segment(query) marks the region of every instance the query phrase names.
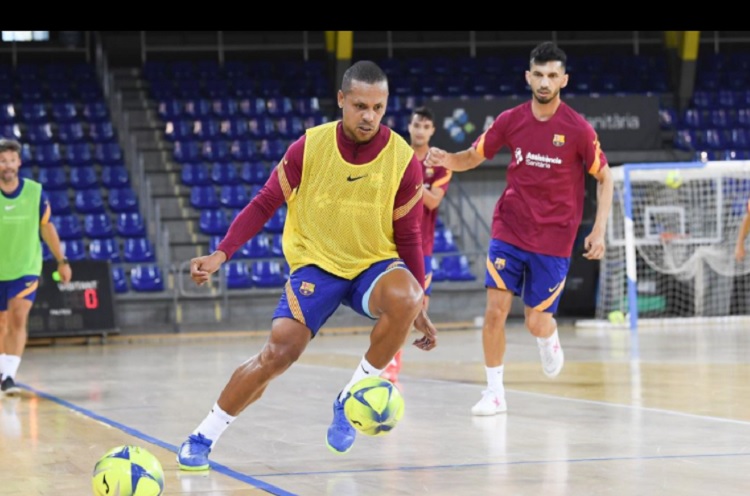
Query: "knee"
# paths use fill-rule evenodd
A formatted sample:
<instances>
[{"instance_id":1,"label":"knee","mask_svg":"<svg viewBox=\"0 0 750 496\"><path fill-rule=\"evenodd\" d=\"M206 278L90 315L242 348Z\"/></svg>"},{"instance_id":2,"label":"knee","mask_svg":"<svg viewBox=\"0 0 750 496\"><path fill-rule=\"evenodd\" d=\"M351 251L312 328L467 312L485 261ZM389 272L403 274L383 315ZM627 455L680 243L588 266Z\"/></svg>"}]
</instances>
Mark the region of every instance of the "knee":
<instances>
[{"instance_id":1,"label":"knee","mask_svg":"<svg viewBox=\"0 0 750 496\"><path fill-rule=\"evenodd\" d=\"M298 360L301 355L302 350L298 350L293 346L283 343L281 344L277 343L275 344L267 344L260 353L260 360L261 366L266 367L275 372L283 371L289 368L292 364Z\"/></svg>"},{"instance_id":2,"label":"knee","mask_svg":"<svg viewBox=\"0 0 750 496\"><path fill-rule=\"evenodd\" d=\"M391 286L385 295L386 311L387 313L400 316L407 315L411 315L415 317L422 307L424 294L422 288L413 277L407 278L404 284Z\"/></svg>"},{"instance_id":3,"label":"knee","mask_svg":"<svg viewBox=\"0 0 750 496\"><path fill-rule=\"evenodd\" d=\"M554 323L554 319L552 318L551 314L533 311L526 316L526 326L532 335L539 337L544 337L548 336Z\"/></svg>"}]
</instances>

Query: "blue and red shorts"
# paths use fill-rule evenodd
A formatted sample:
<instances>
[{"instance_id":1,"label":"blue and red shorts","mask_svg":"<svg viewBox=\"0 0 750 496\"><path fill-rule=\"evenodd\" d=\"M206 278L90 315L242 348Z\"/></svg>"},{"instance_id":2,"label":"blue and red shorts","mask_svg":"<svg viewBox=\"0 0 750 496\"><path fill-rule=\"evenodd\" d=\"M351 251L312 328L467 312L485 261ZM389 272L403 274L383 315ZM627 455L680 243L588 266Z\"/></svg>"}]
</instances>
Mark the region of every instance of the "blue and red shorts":
<instances>
[{"instance_id":1,"label":"blue and red shorts","mask_svg":"<svg viewBox=\"0 0 750 496\"><path fill-rule=\"evenodd\" d=\"M558 305L570 264L570 258L546 255L530 252L496 239L491 239L486 266L485 286L509 290L516 295L520 295L525 305L538 311L555 313Z\"/></svg>"},{"instance_id":2,"label":"blue and red shorts","mask_svg":"<svg viewBox=\"0 0 750 496\"><path fill-rule=\"evenodd\" d=\"M22 298L34 302L39 282L39 276L25 276L18 279L7 281L0 281L0 311L7 311L9 300L15 298Z\"/></svg>"},{"instance_id":3,"label":"blue and red shorts","mask_svg":"<svg viewBox=\"0 0 750 496\"><path fill-rule=\"evenodd\" d=\"M359 314L374 320L378 318L370 314L369 302L372 291L380 277L394 269L409 270L401 259L396 258L375 263L352 280L341 278L312 265L301 267L291 274L272 318L286 317L296 320L308 327L314 336L341 304L348 306Z\"/></svg>"}]
</instances>

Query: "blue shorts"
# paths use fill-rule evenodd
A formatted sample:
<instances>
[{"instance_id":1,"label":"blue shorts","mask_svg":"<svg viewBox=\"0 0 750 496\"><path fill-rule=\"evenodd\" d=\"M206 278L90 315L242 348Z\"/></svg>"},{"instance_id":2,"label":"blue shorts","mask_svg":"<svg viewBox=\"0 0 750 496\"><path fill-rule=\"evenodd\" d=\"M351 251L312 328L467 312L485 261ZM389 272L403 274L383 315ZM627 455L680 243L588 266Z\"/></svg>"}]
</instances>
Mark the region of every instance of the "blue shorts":
<instances>
[{"instance_id":1,"label":"blue shorts","mask_svg":"<svg viewBox=\"0 0 750 496\"><path fill-rule=\"evenodd\" d=\"M279 303L272 318L286 317L293 319L307 326L314 336L341 304L348 306L359 314L375 320L369 311L369 301L372 290L381 276L396 268L408 269L401 259L390 259L375 263L352 280L348 280L329 273L314 265L304 266L294 271L286 284Z\"/></svg>"},{"instance_id":2,"label":"blue shorts","mask_svg":"<svg viewBox=\"0 0 750 496\"><path fill-rule=\"evenodd\" d=\"M7 281L0 281L0 311L7 311L8 307L8 301L13 298L23 298L33 302L35 299L39 281L39 276L25 276L18 279Z\"/></svg>"},{"instance_id":3,"label":"blue shorts","mask_svg":"<svg viewBox=\"0 0 750 496\"><path fill-rule=\"evenodd\" d=\"M431 292L433 271L432 266L432 256L428 255L424 255L424 260L425 278L424 285L424 292L425 296L430 296Z\"/></svg>"},{"instance_id":4,"label":"blue shorts","mask_svg":"<svg viewBox=\"0 0 750 496\"><path fill-rule=\"evenodd\" d=\"M506 289L521 297L524 303L535 310L554 313L558 305L570 264L570 258L545 255L527 251L496 239L492 239L488 252L485 286L495 288Z\"/></svg>"}]
</instances>

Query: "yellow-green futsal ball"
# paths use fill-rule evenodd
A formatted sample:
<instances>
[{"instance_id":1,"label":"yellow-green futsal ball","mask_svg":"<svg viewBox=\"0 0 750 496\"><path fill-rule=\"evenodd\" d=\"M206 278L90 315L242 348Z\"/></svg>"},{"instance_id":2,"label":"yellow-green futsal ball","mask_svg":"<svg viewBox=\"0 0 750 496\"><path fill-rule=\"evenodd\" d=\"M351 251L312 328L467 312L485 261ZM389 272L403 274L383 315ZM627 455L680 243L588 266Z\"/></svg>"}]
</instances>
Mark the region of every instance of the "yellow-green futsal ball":
<instances>
[{"instance_id":1,"label":"yellow-green futsal ball","mask_svg":"<svg viewBox=\"0 0 750 496\"><path fill-rule=\"evenodd\" d=\"M155 456L145 449L137 446L123 445L112 449L99 459L94 468L92 478L93 496L158 496L162 494L164 487L164 474L161 464Z\"/></svg>"},{"instance_id":2,"label":"yellow-green futsal ball","mask_svg":"<svg viewBox=\"0 0 750 496\"><path fill-rule=\"evenodd\" d=\"M358 382L350 390L351 395L345 400L344 409L346 417L355 429L368 436L380 436L389 433L396 425L402 417L404 412L404 401L397 387L388 380L378 377L369 377Z\"/></svg>"},{"instance_id":3,"label":"yellow-green futsal ball","mask_svg":"<svg viewBox=\"0 0 750 496\"><path fill-rule=\"evenodd\" d=\"M678 170L672 170L667 173L665 180L665 185L672 189L677 189L683 184L683 180Z\"/></svg>"}]
</instances>

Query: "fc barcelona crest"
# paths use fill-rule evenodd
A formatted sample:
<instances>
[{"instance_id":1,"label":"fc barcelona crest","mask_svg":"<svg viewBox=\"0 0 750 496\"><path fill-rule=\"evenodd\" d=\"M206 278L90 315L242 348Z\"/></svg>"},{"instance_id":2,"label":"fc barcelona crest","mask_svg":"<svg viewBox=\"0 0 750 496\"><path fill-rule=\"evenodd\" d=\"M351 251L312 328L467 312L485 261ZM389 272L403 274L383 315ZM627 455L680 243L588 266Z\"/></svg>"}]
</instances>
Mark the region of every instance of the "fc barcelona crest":
<instances>
[{"instance_id":1,"label":"fc barcelona crest","mask_svg":"<svg viewBox=\"0 0 750 496\"><path fill-rule=\"evenodd\" d=\"M557 147L562 147L565 143L565 136L563 135L555 134L553 137L553 145Z\"/></svg>"},{"instance_id":2,"label":"fc barcelona crest","mask_svg":"<svg viewBox=\"0 0 750 496\"><path fill-rule=\"evenodd\" d=\"M506 264L506 260L501 258L496 258L494 262L494 265L497 270L503 270Z\"/></svg>"},{"instance_id":3,"label":"fc barcelona crest","mask_svg":"<svg viewBox=\"0 0 750 496\"><path fill-rule=\"evenodd\" d=\"M300 286L300 293L305 296L309 296L313 294L315 290L315 284L309 282L305 282L303 281Z\"/></svg>"}]
</instances>

